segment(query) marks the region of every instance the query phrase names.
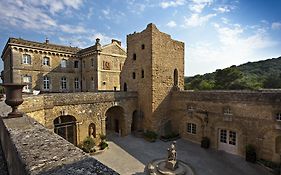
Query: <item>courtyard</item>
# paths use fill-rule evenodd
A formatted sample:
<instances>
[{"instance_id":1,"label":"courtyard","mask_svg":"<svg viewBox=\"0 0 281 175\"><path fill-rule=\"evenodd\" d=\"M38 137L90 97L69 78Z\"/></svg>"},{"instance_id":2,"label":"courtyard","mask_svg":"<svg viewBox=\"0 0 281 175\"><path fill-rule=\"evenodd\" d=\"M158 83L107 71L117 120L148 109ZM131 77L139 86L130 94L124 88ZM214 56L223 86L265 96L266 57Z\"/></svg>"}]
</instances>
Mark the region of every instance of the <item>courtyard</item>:
<instances>
[{"instance_id":1,"label":"courtyard","mask_svg":"<svg viewBox=\"0 0 281 175\"><path fill-rule=\"evenodd\" d=\"M93 156L98 160L116 171L122 175L143 175L145 167L152 160L166 157L168 147L170 146L171 142L165 142L158 140L153 143L148 142L141 138L137 138L131 135L124 137L119 137L116 135L112 134L108 137L109 149L102 153ZM247 163L244 158L226 153L222 151L218 151L211 149L206 150L201 148L199 145L183 139L179 139L176 146L178 159L186 162L192 167L197 175L272 175L257 164Z\"/></svg>"}]
</instances>

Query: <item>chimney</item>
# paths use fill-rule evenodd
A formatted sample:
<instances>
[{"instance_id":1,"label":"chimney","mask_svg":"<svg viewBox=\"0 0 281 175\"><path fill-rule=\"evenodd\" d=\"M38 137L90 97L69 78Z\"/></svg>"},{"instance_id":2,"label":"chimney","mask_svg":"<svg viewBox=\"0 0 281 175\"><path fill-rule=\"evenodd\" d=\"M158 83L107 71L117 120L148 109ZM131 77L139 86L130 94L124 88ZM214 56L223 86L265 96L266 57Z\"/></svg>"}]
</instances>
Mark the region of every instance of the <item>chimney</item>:
<instances>
[{"instance_id":1,"label":"chimney","mask_svg":"<svg viewBox=\"0 0 281 175\"><path fill-rule=\"evenodd\" d=\"M48 44L49 44L49 39L46 37L45 43Z\"/></svg>"},{"instance_id":2,"label":"chimney","mask_svg":"<svg viewBox=\"0 0 281 175\"><path fill-rule=\"evenodd\" d=\"M112 39L112 43L114 43L114 42L118 44L120 47L121 45L121 41L115 40L117 39Z\"/></svg>"},{"instance_id":3,"label":"chimney","mask_svg":"<svg viewBox=\"0 0 281 175\"><path fill-rule=\"evenodd\" d=\"M97 51L101 51L101 47L100 40L99 38L96 38L96 41L95 46Z\"/></svg>"}]
</instances>

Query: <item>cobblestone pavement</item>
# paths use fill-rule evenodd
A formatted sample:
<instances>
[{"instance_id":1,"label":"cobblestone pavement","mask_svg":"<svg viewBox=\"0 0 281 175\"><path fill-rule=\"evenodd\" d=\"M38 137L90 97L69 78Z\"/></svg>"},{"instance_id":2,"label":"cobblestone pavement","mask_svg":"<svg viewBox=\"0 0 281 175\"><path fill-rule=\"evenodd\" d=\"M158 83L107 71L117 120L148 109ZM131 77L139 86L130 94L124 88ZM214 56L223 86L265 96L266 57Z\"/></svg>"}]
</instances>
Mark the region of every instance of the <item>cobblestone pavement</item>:
<instances>
[{"instance_id":1,"label":"cobblestone pavement","mask_svg":"<svg viewBox=\"0 0 281 175\"><path fill-rule=\"evenodd\" d=\"M171 142L163 142L158 140L154 143L150 143L141 138L137 138L133 136L120 137L111 135L108 140L109 144L109 149L102 153L94 156L98 160L116 171L122 175L143 175L145 166L152 160L166 157L168 147L170 146ZM244 158L226 153L222 151L218 151L211 149L206 150L201 148L200 145L181 139L177 141L177 151L178 159L182 160L191 165L197 175L271 175L271 174L258 165L246 162Z\"/></svg>"}]
</instances>

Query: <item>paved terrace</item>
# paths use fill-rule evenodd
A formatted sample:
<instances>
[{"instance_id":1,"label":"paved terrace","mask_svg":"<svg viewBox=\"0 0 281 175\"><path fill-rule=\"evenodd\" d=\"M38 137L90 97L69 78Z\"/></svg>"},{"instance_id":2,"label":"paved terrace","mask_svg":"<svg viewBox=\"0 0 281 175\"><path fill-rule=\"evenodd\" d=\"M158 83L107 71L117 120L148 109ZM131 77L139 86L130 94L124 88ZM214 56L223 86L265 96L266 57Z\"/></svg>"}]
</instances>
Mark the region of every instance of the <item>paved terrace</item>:
<instances>
[{"instance_id":1,"label":"paved terrace","mask_svg":"<svg viewBox=\"0 0 281 175\"><path fill-rule=\"evenodd\" d=\"M109 148L106 152L93 156L98 160L110 167L122 175L145 175L144 170L145 166L152 160L166 157L167 153L167 148L170 147L171 142L165 142L158 140L154 143L147 142L142 138L137 138L131 135L124 137L119 137L115 135L111 135L109 138ZM176 145L177 151L178 159L182 160L191 165L197 175L273 175L258 165L247 162L241 157L229 154L222 151L218 151L211 149L206 150L201 148L200 145L182 139L178 140Z\"/></svg>"}]
</instances>

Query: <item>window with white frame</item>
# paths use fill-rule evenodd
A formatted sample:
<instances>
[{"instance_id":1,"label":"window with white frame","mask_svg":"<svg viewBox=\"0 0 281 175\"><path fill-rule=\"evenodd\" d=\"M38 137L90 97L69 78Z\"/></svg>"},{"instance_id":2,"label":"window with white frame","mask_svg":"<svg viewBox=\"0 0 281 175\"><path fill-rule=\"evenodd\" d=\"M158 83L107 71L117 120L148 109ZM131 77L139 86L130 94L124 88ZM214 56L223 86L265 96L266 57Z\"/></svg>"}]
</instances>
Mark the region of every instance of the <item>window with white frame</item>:
<instances>
[{"instance_id":1,"label":"window with white frame","mask_svg":"<svg viewBox=\"0 0 281 175\"><path fill-rule=\"evenodd\" d=\"M61 80L61 88L62 90L66 90L67 88L67 81L66 77L62 77Z\"/></svg>"},{"instance_id":2,"label":"window with white frame","mask_svg":"<svg viewBox=\"0 0 281 175\"><path fill-rule=\"evenodd\" d=\"M43 56L43 65L50 66L50 58L45 56L44 58Z\"/></svg>"},{"instance_id":3,"label":"window with white frame","mask_svg":"<svg viewBox=\"0 0 281 175\"><path fill-rule=\"evenodd\" d=\"M75 89L80 89L80 83L79 78L75 78L74 81L74 85Z\"/></svg>"},{"instance_id":4,"label":"window with white frame","mask_svg":"<svg viewBox=\"0 0 281 175\"><path fill-rule=\"evenodd\" d=\"M223 111L224 115L232 115L232 112L230 108L228 107L224 108Z\"/></svg>"},{"instance_id":5,"label":"window with white frame","mask_svg":"<svg viewBox=\"0 0 281 175\"><path fill-rule=\"evenodd\" d=\"M22 61L23 64L31 64L31 56L28 54L23 54Z\"/></svg>"},{"instance_id":6,"label":"window with white frame","mask_svg":"<svg viewBox=\"0 0 281 175\"><path fill-rule=\"evenodd\" d=\"M276 119L277 121L281 121L281 113L277 113L276 115Z\"/></svg>"},{"instance_id":7,"label":"window with white frame","mask_svg":"<svg viewBox=\"0 0 281 175\"><path fill-rule=\"evenodd\" d=\"M61 66L62 68L66 68L67 62L67 60L66 59L62 59L61 62Z\"/></svg>"},{"instance_id":8,"label":"window with white frame","mask_svg":"<svg viewBox=\"0 0 281 175\"><path fill-rule=\"evenodd\" d=\"M45 90L49 90L50 88L50 81L49 77L45 76L43 78L43 89Z\"/></svg>"},{"instance_id":9,"label":"window with white frame","mask_svg":"<svg viewBox=\"0 0 281 175\"><path fill-rule=\"evenodd\" d=\"M192 134L196 134L196 124L192 123L187 123L187 132Z\"/></svg>"},{"instance_id":10,"label":"window with white frame","mask_svg":"<svg viewBox=\"0 0 281 175\"><path fill-rule=\"evenodd\" d=\"M26 75L22 77L22 82L25 84L27 85L23 87L23 92L31 92L32 90L32 77L27 75Z\"/></svg>"}]
</instances>

